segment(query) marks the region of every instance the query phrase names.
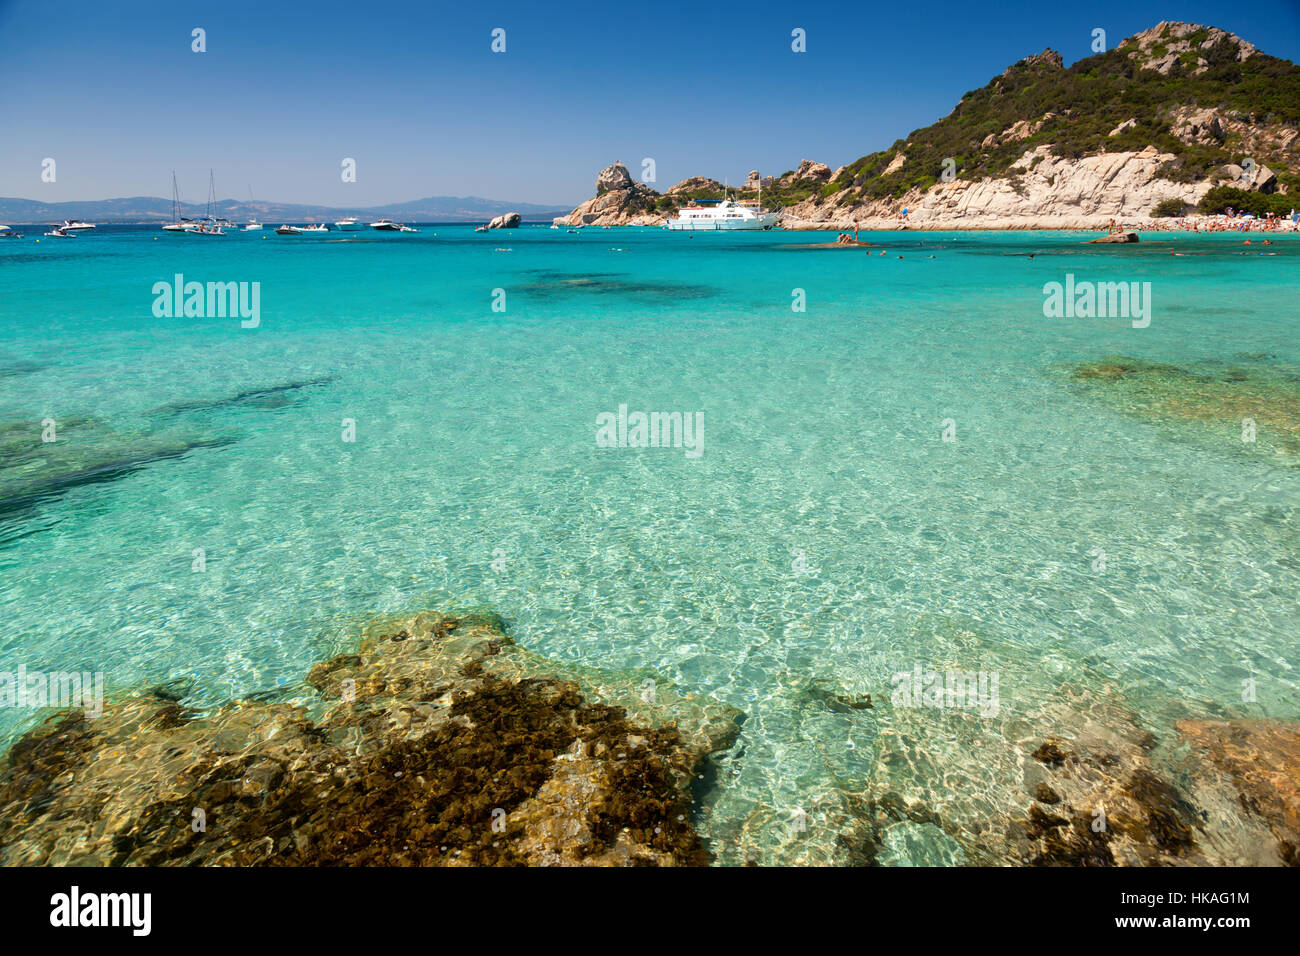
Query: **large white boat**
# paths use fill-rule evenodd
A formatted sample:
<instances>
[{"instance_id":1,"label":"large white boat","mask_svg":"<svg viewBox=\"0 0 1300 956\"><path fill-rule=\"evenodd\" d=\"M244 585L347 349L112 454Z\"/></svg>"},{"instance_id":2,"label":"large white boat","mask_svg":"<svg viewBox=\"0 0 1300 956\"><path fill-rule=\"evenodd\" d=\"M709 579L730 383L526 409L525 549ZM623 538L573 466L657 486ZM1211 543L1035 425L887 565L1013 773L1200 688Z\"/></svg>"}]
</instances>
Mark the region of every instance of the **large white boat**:
<instances>
[{"instance_id":1,"label":"large white boat","mask_svg":"<svg viewBox=\"0 0 1300 956\"><path fill-rule=\"evenodd\" d=\"M362 225L359 219L353 216L343 218L339 221L334 223L334 227L340 231L357 231L361 229Z\"/></svg>"},{"instance_id":2,"label":"large white boat","mask_svg":"<svg viewBox=\"0 0 1300 956\"><path fill-rule=\"evenodd\" d=\"M96 229L95 225L86 222L74 220L65 220L63 224L60 228L68 232L91 230Z\"/></svg>"},{"instance_id":3,"label":"large white boat","mask_svg":"<svg viewBox=\"0 0 1300 956\"><path fill-rule=\"evenodd\" d=\"M773 228L780 216L779 212L764 211L758 201L734 201L729 198L718 201L697 201L680 209L677 218L667 221L667 228L676 231L710 231L761 230Z\"/></svg>"},{"instance_id":4,"label":"large white boat","mask_svg":"<svg viewBox=\"0 0 1300 956\"><path fill-rule=\"evenodd\" d=\"M381 219L370 224L371 228L377 231L393 232L414 233L419 231L418 229L397 223L390 219Z\"/></svg>"}]
</instances>

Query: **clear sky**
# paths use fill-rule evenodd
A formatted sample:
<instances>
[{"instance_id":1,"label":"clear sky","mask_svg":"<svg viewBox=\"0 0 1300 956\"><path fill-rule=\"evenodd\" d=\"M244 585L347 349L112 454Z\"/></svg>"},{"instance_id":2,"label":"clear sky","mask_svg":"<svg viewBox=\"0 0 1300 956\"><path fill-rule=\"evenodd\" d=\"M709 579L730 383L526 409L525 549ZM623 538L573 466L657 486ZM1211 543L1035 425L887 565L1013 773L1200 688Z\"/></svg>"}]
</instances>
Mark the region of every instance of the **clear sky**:
<instances>
[{"instance_id":1,"label":"clear sky","mask_svg":"<svg viewBox=\"0 0 1300 956\"><path fill-rule=\"evenodd\" d=\"M186 200L205 199L209 167L215 170L220 198L257 199L360 207L435 195L469 195L570 206L591 195L597 170L620 159L638 176L644 156L654 158L660 190L692 174L742 182L750 168L777 175L807 157L838 167L948 113L960 97L1022 57L1052 46L1070 63L1090 54L1093 28L1105 29L1109 46L1166 18L1215 25L1239 34L1266 52L1300 62L1300 0L1224 0L1047 2L944 0L853 2L514 2L358 0L184 2L180 0L0 0L0 195L59 201L170 194L170 171L176 169ZM340 182L343 158L356 159L356 183ZM805 29L807 53L791 52L791 30ZM194 27L206 29L207 53L191 52ZM55 158L57 182L41 182L41 161ZM492 29L506 29L506 52L492 53Z\"/></svg>"}]
</instances>

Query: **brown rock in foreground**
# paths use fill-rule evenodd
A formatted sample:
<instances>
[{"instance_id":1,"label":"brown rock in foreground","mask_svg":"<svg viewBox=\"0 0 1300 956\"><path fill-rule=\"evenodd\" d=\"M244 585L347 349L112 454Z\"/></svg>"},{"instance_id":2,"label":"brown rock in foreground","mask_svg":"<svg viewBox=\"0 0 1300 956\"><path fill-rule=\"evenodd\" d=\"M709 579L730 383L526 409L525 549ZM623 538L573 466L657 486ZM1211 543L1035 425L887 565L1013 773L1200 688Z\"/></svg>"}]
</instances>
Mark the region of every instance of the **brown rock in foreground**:
<instances>
[{"instance_id":1,"label":"brown rock in foreground","mask_svg":"<svg viewBox=\"0 0 1300 956\"><path fill-rule=\"evenodd\" d=\"M1230 778L1244 812L1264 821L1276 836L1278 856L1290 866L1300 866L1300 726L1267 720L1203 721L1184 720L1176 725L1182 736L1207 755L1210 762Z\"/></svg>"},{"instance_id":2,"label":"brown rock in foreground","mask_svg":"<svg viewBox=\"0 0 1300 956\"><path fill-rule=\"evenodd\" d=\"M578 671L530 654L486 620L427 613L368 624L357 652L340 655L313 667L301 701L235 701L201 717L155 692L116 702L94 721L77 711L57 715L15 743L0 771L0 863L7 865L689 865L709 862L690 819L688 786L704 756L727 745L737 732L734 709L639 682L583 670L577 681L563 679ZM594 693L627 706L594 702Z\"/></svg>"}]
</instances>

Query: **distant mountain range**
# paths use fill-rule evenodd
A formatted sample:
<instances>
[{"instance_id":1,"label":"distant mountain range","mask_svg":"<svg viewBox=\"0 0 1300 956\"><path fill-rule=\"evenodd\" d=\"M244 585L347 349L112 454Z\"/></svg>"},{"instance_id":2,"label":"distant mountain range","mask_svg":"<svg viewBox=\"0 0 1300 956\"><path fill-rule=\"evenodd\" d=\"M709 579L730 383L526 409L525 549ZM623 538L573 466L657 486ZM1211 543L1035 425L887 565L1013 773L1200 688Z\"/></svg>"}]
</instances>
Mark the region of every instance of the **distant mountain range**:
<instances>
[{"instance_id":1,"label":"distant mountain range","mask_svg":"<svg viewBox=\"0 0 1300 956\"><path fill-rule=\"evenodd\" d=\"M514 203L474 197L434 197L372 207L339 207L254 201L221 200L216 203L216 216L238 221L254 218L265 223L274 221L297 222L317 220L333 222L350 214L368 220L384 218L406 221L486 221L503 213L518 212L524 220L550 221L554 216L568 213L567 209L529 203ZM136 197L74 202L46 202L20 198L0 197L0 223L42 223L78 219L94 222L163 222L172 220L172 200L156 197ZM181 217L194 218L206 215L206 204L181 203Z\"/></svg>"}]
</instances>

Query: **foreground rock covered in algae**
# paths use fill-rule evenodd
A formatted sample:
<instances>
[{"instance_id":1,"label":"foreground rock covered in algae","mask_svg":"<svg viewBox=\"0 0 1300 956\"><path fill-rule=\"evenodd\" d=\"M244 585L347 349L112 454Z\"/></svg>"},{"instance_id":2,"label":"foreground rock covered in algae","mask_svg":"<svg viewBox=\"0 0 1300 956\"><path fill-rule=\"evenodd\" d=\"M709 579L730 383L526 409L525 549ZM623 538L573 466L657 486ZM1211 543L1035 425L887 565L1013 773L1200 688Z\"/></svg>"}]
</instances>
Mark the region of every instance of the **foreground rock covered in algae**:
<instances>
[{"instance_id":1,"label":"foreground rock covered in algae","mask_svg":"<svg viewBox=\"0 0 1300 956\"><path fill-rule=\"evenodd\" d=\"M710 859L691 823L689 785L707 754L728 746L738 732L737 711L709 699L678 695L669 688L586 670L566 669L520 648L488 619L424 613L365 625L357 649L314 666L305 701L237 701L202 715L188 711L163 688L119 701L94 720L75 710L57 715L15 743L0 774L0 862L4 864L103 865L704 865Z\"/></svg>"}]
</instances>

